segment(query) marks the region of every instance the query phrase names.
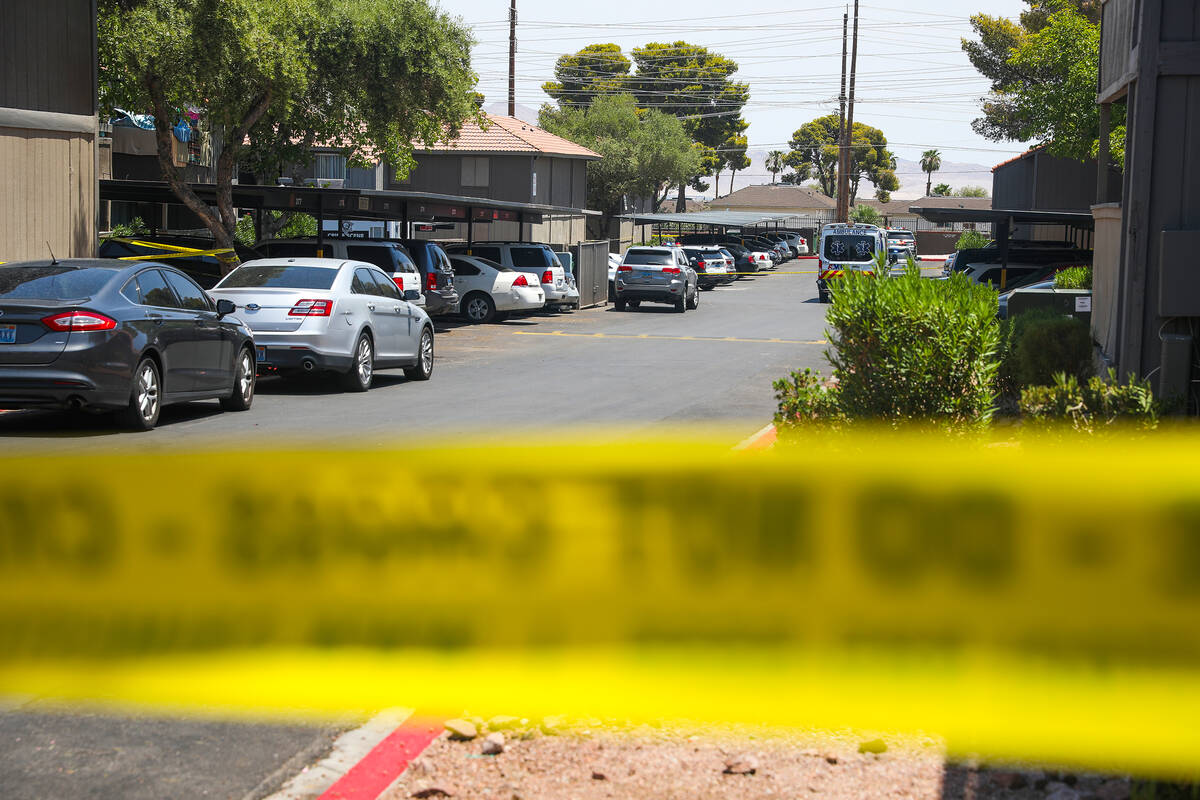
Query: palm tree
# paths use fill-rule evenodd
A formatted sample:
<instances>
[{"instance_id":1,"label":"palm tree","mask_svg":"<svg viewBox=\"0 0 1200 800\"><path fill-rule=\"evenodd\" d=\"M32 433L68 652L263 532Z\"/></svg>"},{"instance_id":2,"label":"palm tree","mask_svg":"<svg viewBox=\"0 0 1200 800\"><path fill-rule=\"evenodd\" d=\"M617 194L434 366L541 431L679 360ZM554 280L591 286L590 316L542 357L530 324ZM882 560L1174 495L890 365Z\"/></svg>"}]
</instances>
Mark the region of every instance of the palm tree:
<instances>
[{"instance_id":1,"label":"palm tree","mask_svg":"<svg viewBox=\"0 0 1200 800\"><path fill-rule=\"evenodd\" d=\"M769 153L765 162L765 166L772 175L772 179L771 184L775 183L777 174L785 169L786 165L786 154L782 151L774 150Z\"/></svg>"},{"instance_id":2,"label":"palm tree","mask_svg":"<svg viewBox=\"0 0 1200 800\"><path fill-rule=\"evenodd\" d=\"M940 152L934 148L923 153L920 162L921 168L927 175L927 183L926 196L931 196L932 178L932 173L939 170L941 166L941 159Z\"/></svg>"}]
</instances>

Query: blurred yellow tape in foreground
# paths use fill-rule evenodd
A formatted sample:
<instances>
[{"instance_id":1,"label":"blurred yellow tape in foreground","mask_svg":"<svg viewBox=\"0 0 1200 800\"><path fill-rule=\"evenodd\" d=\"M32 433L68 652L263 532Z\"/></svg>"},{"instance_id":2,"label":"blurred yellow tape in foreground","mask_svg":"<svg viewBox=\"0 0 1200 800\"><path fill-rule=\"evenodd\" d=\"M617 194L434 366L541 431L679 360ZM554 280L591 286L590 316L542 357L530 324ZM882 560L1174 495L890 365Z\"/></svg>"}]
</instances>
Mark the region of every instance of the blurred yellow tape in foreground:
<instances>
[{"instance_id":1,"label":"blurred yellow tape in foreground","mask_svg":"<svg viewBox=\"0 0 1200 800\"><path fill-rule=\"evenodd\" d=\"M1141 441L985 447L922 436L816 441L768 454L733 454L722 444L664 441L635 445L258 452L1 458L0 463L0 691L183 707L286 711L403 704L453 711L469 706L591 713L648 714L918 728L949 735L954 748L1185 773L1200 762L1200 500L1195 437L1162 436Z\"/></svg>"}]
</instances>

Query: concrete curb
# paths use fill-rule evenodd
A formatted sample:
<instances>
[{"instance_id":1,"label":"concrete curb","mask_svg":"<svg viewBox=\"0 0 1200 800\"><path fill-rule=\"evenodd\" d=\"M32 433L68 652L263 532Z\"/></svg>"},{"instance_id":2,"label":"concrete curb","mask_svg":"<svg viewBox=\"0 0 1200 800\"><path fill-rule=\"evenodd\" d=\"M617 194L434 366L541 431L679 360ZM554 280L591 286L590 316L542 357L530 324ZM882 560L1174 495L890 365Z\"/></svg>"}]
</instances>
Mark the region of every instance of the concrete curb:
<instances>
[{"instance_id":1,"label":"concrete curb","mask_svg":"<svg viewBox=\"0 0 1200 800\"><path fill-rule=\"evenodd\" d=\"M771 448L775 443L777 439L777 432L773 424L768 424L758 431L738 444L732 449L741 451L756 450L763 450Z\"/></svg>"},{"instance_id":2,"label":"concrete curb","mask_svg":"<svg viewBox=\"0 0 1200 800\"><path fill-rule=\"evenodd\" d=\"M306 766L279 789L264 800L314 800L322 795L412 715L413 709L400 708L383 711L358 728L344 733L336 739L329 755L312 766Z\"/></svg>"}]
</instances>

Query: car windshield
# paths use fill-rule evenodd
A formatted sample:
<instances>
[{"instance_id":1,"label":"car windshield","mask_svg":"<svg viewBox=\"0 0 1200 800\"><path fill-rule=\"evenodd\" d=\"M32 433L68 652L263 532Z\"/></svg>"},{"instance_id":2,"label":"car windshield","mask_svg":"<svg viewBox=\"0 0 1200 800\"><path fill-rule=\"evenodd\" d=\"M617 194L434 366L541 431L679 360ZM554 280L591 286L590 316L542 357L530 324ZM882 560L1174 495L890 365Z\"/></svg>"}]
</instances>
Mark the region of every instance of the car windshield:
<instances>
[{"instance_id":1,"label":"car windshield","mask_svg":"<svg viewBox=\"0 0 1200 800\"><path fill-rule=\"evenodd\" d=\"M871 259L875 250L875 240L873 236L838 234L829 234L825 236L822 246L825 258L831 261L866 261Z\"/></svg>"},{"instance_id":2,"label":"car windshield","mask_svg":"<svg viewBox=\"0 0 1200 800\"><path fill-rule=\"evenodd\" d=\"M60 301L89 298L102 289L116 274L116 270L99 268L78 268L67 266L45 266L31 267L12 266L0 268L0 299L31 299Z\"/></svg>"},{"instance_id":3,"label":"car windshield","mask_svg":"<svg viewBox=\"0 0 1200 800\"><path fill-rule=\"evenodd\" d=\"M326 290L331 287L337 274L337 269L332 268L292 265L250 265L237 268L224 279L216 288L220 289L233 288L284 288Z\"/></svg>"},{"instance_id":4,"label":"car windshield","mask_svg":"<svg viewBox=\"0 0 1200 800\"><path fill-rule=\"evenodd\" d=\"M674 263L674 259L671 253L655 251L637 251L629 250L625 257L624 263L632 265L670 265Z\"/></svg>"},{"instance_id":5,"label":"car windshield","mask_svg":"<svg viewBox=\"0 0 1200 800\"><path fill-rule=\"evenodd\" d=\"M893 231L887 233L887 239L909 239L913 238L913 233L902 231Z\"/></svg>"}]
</instances>

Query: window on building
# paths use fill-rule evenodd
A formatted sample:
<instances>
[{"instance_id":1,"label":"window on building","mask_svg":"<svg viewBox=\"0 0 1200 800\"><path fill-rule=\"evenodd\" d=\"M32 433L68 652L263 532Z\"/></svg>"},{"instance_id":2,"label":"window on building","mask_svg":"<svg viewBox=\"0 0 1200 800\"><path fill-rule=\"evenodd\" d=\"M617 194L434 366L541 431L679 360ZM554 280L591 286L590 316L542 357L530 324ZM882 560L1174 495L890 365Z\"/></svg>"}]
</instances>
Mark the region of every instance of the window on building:
<instances>
[{"instance_id":1,"label":"window on building","mask_svg":"<svg viewBox=\"0 0 1200 800\"><path fill-rule=\"evenodd\" d=\"M462 159L462 170L461 185L465 187L487 187L489 183L489 159L485 157L464 157Z\"/></svg>"},{"instance_id":2,"label":"window on building","mask_svg":"<svg viewBox=\"0 0 1200 800\"><path fill-rule=\"evenodd\" d=\"M346 160L344 156L337 154L317 154L314 163L314 177L318 180L333 180L346 179Z\"/></svg>"}]
</instances>

